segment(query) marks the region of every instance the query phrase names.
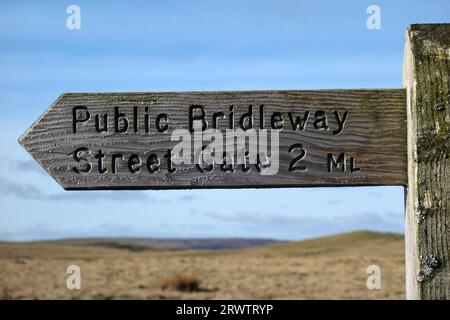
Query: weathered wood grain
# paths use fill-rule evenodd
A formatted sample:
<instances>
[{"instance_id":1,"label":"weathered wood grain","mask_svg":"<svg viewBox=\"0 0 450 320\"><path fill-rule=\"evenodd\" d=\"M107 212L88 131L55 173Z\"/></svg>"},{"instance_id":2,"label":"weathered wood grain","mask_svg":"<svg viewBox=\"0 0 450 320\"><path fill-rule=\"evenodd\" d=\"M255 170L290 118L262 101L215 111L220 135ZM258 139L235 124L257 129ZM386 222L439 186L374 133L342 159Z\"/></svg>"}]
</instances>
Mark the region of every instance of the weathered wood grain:
<instances>
[{"instance_id":1,"label":"weathered wood grain","mask_svg":"<svg viewBox=\"0 0 450 320\"><path fill-rule=\"evenodd\" d=\"M404 84L408 92L407 102L408 106L408 173L409 179L407 195L406 228L407 298L412 299L450 299L450 141L450 24L430 24L428 25L411 25L407 31L404 62Z\"/></svg>"},{"instance_id":2,"label":"weathered wood grain","mask_svg":"<svg viewBox=\"0 0 450 320\"><path fill-rule=\"evenodd\" d=\"M385 185L406 185L406 93L404 89L384 89L378 90L263 91L221 92L137 93L70 93L61 95L57 100L31 127L20 139L20 144L66 189L138 189L280 187L316 186ZM234 126L239 128L239 117L253 107L255 129L260 127L259 105L264 105L265 128L271 130L271 117L274 112L281 112L284 120L283 127L279 132L280 140L280 169L276 175L262 176L253 165L248 173L236 168L235 172L222 172L218 166L211 172L200 172L195 165L179 165L174 173L168 173L164 153L176 144L169 136L174 129L189 129L189 109L190 105L203 105L210 128L212 123L212 113L222 111L227 119L219 120L219 129L224 129L230 119L229 108L233 104L235 117ZM132 152L143 156L142 170L138 173L130 173L125 162L119 163L116 173L112 173L112 160L106 157L104 161L107 172L99 174L94 153L100 149L107 153L122 153L126 160ZM108 132L99 133L95 132L94 119L96 114L114 114L115 107L129 116L130 126L126 133L114 133L114 125L110 123ZM92 170L86 174L75 173L73 168L80 165L73 159L74 150L80 147L88 147L91 151ZM307 171L289 171L289 166L297 152L288 153L289 147L300 142L308 153L300 165L307 167ZM72 111L75 106L85 106L91 114L91 119L85 123L77 123L77 133L73 131ZM336 169L328 173L327 153L337 158L343 152L347 157L347 170L343 172ZM144 120L139 122L135 133L132 113L135 106L144 111L147 107L151 123L146 133ZM145 169L146 156L155 152L161 159L160 172L152 173ZM293 130L288 114L302 117L306 111L310 111L309 119L304 130ZM313 124L315 112L322 110L327 116L329 128L325 130L315 129ZM155 126L155 118L162 113L168 114L168 132L158 132ZM335 134L338 130L338 122L334 114L335 110L341 116L348 111L348 117L340 134ZM356 165L361 171L350 172L350 157L356 158Z\"/></svg>"}]
</instances>

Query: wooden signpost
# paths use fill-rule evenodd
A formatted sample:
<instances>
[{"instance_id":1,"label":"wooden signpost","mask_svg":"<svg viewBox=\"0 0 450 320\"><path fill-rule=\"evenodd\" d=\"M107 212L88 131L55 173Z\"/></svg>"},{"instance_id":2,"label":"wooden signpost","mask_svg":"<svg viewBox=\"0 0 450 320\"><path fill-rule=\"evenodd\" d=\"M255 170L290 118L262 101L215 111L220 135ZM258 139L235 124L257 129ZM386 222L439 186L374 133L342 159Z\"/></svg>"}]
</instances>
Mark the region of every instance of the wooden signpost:
<instances>
[{"instance_id":1,"label":"wooden signpost","mask_svg":"<svg viewBox=\"0 0 450 320\"><path fill-rule=\"evenodd\" d=\"M407 32L404 67L404 89L285 91L183 92L171 93L70 93L61 95L19 140L22 145L65 190L90 189L260 188L266 187L398 185L407 187L406 237L407 297L413 299L450 299L450 256L449 251L450 229L450 149L449 145L450 125L450 25L412 25ZM207 163L203 157L206 152L217 160ZM247 150L252 148L258 151L255 158ZM261 145L267 148L261 154Z\"/></svg>"},{"instance_id":2,"label":"wooden signpost","mask_svg":"<svg viewBox=\"0 0 450 320\"><path fill-rule=\"evenodd\" d=\"M155 93L64 94L36 122L19 141L65 189L123 189L206 188L353 185L406 185L406 93L402 89L391 90L280 91ZM258 163L229 164L199 166L197 162L176 165L172 155L178 141L172 141L172 134L181 128L189 134L197 121L205 133L207 129L220 132L236 130L243 132L253 129L255 133L266 129L269 137L275 130L279 135L279 171L270 175L261 175ZM223 144L234 143L227 140Z\"/></svg>"}]
</instances>

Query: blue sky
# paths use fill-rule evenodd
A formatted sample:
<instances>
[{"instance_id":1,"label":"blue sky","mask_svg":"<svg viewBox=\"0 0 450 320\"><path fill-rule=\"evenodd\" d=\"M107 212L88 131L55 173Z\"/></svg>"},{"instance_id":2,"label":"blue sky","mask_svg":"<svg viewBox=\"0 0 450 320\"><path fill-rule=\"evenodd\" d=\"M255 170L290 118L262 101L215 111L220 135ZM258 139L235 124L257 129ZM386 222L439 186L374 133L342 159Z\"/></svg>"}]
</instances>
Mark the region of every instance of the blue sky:
<instances>
[{"instance_id":1,"label":"blue sky","mask_svg":"<svg viewBox=\"0 0 450 320\"><path fill-rule=\"evenodd\" d=\"M448 22L450 15L450 1L301 1L285 0L233 1L73 1L2 1L0 5L0 140L0 240L17 240L102 236L195 237L266 237L286 239L298 239L358 229L403 232L403 187L237 190L94 192L64 192L31 158L17 143L17 138L62 92L164 91L211 90L358 88L401 88L401 70L405 29L411 23ZM381 30L370 30L366 27L367 7L373 3L381 8ZM72 3L81 8L81 30L66 29L67 8Z\"/></svg>"}]
</instances>

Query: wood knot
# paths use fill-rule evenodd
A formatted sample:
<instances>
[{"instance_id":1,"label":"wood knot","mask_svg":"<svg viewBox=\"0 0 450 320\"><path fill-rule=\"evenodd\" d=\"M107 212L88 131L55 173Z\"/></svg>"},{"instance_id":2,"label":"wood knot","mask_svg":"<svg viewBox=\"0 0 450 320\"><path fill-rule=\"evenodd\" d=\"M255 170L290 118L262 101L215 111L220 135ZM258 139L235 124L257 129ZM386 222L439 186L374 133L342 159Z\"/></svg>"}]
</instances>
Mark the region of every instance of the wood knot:
<instances>
[{"instance_id":1,"label":"wood knot","mask_svg":"<svg viewBox=\"0 0 450 320\"><path fill-rule=\"evenodd\" d=\"M442 158L448 159L450 156L450 148L448 142L450 139L450 134L447 130L443 130L438 133L426 132L428 133L422 133L418 138L417 143L418 149L418 162L431 162L435 160L444 159Z\"/></svg>"},{"instance_id":2,"label":"wood knot","mask_svg":"<svg viewBox=\"0 0 450 320\"><path fill-rule=\"evenodd\" d=\"M445 105L443 103L439 103L435 105L434 108L435 111L444 111L445 109Z\"/></svg>"}]
</instances>

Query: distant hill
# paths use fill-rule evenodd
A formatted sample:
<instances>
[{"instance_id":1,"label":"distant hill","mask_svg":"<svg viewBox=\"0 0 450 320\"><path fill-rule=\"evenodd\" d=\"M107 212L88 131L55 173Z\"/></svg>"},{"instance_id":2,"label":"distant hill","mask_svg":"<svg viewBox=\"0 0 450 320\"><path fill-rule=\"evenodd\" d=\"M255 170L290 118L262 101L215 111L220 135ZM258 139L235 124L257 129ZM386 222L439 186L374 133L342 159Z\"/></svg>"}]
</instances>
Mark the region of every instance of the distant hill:
<instances>
[{"instance_id":1,"label":"distant hill","mask_svg":"<svg viewBox=\"0 0 450 320\"><path fill-rule=\"evenodd\" d=\"M273 247L284 250L300 250L304 251L313 250L319 250L333 251L343 249L352 248L356 249L360 247L388 242L403 241L404 236L396 233L368 231L364 230L362 231L357 231L351 232L328 236L314 238L277 244L275 243Z\"/></svg>"},{"instance_id":2,"label":"distant hill","mask_svg":"<svg viewBox=\"0 0 450 320\"><path fill-rule=\"evenodd\" d=\"M391 233L385 233L370 231L356 231L336 235L320 237L296 241L285 241L273 239L249 238L138 238L116 237L82 238L73 238L54 240L32 241L18 242L24 244L28 243L33 245L46 244L57 244L76 245L102 247L114 249L122 249L132 251L155 250L217 250L240 249L269 246L281 250L298 250L319 249L328 251L340 248L358 246L369 243L374 243L382 241L397 241L403 239L403 235ZM0 243L10 243L4 242L0 241Z\"/></svg>"},{"instance_id":3,"label":"distant hill","mask_svg":"<svg viewBox=\"0 0 450 320\"><path fill-rule=\"evenodd\" d=\"M132 251L155 250L215 250L238 249L249 248L281 243L286 242L272 239L233 238L207 238L189 239L155 238L81 238L79 239L69 239L33 242L34 243L57 243L79 245L99 246L117 249L124 249Z\"/></svg>"}]
</instances>

